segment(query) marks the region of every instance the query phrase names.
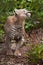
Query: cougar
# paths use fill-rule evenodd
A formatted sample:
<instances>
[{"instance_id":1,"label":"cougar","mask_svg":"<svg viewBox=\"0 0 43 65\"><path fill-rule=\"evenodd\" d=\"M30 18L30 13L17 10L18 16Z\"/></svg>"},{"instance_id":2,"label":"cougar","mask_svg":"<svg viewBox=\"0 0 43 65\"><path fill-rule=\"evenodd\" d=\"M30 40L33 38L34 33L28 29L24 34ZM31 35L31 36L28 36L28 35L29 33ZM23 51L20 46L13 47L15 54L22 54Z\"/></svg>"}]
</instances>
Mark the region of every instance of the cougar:
<instances>
[{"instance_id":1,"label":"cougar","mask_svg":"<svg viewBox=\"0 0 43 65\"><path fill-rule=\"evenodd\" d=\"M29 18L31 16L30 12L25 9L15 9L15 11L14 15L8 17L6 22L5 25L6 38L6 42L5 42L8 49L10 48L13 52L16 50L20 49L20 48L23 44L25 40L25 31L24 27L26 18ZM14 43L11 43L11 39L15 40L14 41Z\"/></svg>"}]
</instances>

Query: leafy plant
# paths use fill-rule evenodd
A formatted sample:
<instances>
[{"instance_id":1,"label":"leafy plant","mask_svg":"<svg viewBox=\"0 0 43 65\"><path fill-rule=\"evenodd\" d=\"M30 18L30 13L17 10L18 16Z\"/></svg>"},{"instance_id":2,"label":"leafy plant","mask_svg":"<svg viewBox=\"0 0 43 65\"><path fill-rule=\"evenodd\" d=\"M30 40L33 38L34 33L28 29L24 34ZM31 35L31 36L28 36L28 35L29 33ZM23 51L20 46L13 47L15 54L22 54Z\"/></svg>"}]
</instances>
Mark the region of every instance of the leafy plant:
<instances>
[{"instance_id":1,"label":"leafy plant","mask_svg":"<svg viewBox=\"0 0 43 65\"><path fill-rule=\"evenodd\" d=\"M5 34L3 30L0 30L0 42L4 42L5 38Z\"/></svg>"},{"instance_id":2,"label":"leafy plant","mask_svg":"<svg viewBox=\"0 0 43 65\"><path fill-rule=\"evenodd\" d=\"M27 54L26 52L26 59L28 63L31 62L32 63L36 63L36 64L41 61L43 61L43 44L39 44L41 45L36 45L32 46L31 50L28 50Z\"/></svg>"}]
</instances>

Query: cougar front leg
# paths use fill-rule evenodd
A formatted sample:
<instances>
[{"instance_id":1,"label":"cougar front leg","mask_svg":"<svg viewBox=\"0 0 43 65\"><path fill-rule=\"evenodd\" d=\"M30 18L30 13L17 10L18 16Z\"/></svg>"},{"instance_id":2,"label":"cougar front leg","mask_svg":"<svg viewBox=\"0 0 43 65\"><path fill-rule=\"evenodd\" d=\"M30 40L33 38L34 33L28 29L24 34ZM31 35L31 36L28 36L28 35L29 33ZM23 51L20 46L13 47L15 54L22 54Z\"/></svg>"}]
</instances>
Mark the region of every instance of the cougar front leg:
<instances>
[{"instance_id":1,"label":"cougar front leg","mask_svg":"<svg viewBox=\"0 0 43 65\"><path fill-rule=\"evenodd\" d=\"M20 40L17 44L16 42L16 49L14 53L15 56L21 56L20 48L21 46L21 42Z\"/></svg>"},{"instance_id":2,"label":"cougar front leg","mask_svg":"<svg viewBox=\"0 0 43 65\"><path fill-rule=\"evenodd\" d=\"M22 27L22 32L23 30L22 34L23 32L22 39L22 45L25 41L25 29L24 28L25 22L23 22Z\"/></svg>"}]
</instances>

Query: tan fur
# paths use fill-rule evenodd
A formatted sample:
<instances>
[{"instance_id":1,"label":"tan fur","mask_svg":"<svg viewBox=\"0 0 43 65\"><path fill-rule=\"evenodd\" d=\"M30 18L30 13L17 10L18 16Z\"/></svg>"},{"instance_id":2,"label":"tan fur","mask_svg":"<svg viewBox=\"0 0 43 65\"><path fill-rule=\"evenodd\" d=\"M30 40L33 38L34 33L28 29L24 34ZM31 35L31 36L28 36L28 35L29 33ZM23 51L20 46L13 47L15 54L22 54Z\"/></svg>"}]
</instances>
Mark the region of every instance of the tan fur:
<instances>
[{"instance_id":1,"label":"tan fur","mask_svg":"<svg viewBox=\"0 0 43 65\"><path fill-rule=\"evenodd\" d=\"M10 44L10 38L9 39L10 29L11 29L11 26L16 25L16 24L22 26L22 33L23 33L21 41L20 41L17 43L16 50L19 49L23 44L25 42L25 37L27 36L25 35L25 29L24 30L25 20L27 18L26 13L20 9L21 11L17 10L17 12L16 12L18 16L15 16L15 15L11 16L8 17L5 25L5 31L6 31L6 44L8 49ZM14 46L11 47L13 49L12 47L14 47ZM15 44L16 44L16 43ZM15 49L14 50L15 50Z\"/></svg>"},{"instance_id":2,"label":"tan fur","mask_svg":"<svg viewBox=\"0 0 43 65\"><path fill-rule=\"evenodd\" d=\"M13 15L14 16L10 16L7 18L7 22L11 24L15 23L17 20L17 18Z\"/></svg>"}]
</instances>

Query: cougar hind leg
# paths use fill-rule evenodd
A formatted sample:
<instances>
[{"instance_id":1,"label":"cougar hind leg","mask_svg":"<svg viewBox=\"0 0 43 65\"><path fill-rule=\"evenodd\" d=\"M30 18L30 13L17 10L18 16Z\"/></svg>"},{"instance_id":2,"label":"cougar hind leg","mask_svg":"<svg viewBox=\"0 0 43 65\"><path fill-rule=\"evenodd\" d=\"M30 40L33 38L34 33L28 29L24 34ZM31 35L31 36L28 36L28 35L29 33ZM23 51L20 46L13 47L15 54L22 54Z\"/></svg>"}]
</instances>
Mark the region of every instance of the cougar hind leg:
<instances>
[{"instance_id":1,"label":"cougar hind leg","mask_svg":"<svg viewBox=\"0 0 43 65\"><path fill-rule=\"evenodd\" d=\"M11 42L10 39L9 35L7 33L5 42L6 48L6 54L7 56L10 50L10 47L9 46Z\"/></svg>"}]
</instances>

